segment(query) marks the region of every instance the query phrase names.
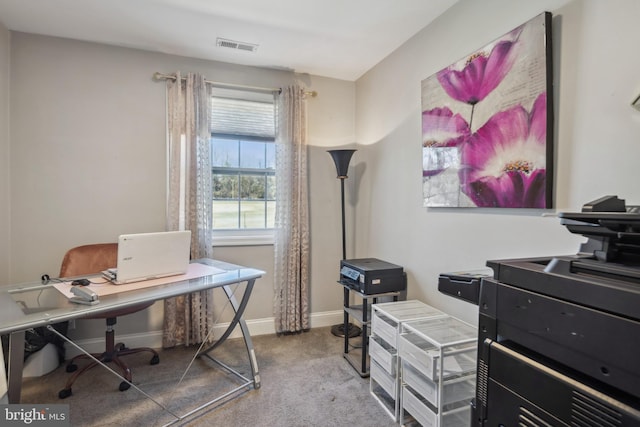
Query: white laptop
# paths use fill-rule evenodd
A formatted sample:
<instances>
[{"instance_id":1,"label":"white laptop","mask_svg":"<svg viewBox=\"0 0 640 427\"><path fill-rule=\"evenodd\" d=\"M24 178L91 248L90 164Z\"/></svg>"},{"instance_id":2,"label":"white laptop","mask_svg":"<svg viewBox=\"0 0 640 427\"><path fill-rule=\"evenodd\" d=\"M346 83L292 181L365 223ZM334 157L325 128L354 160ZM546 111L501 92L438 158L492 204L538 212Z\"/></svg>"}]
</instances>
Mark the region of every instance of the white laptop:
<instances>
[{"instance_id":1,"label":"white laptop","mask_svg":"<svg viewBox=\"0 0 640 427\"><path fill-rule=\"evenodd\" d=\"M174 231L172 232L164 232L129 234L119 236L118 245L117 266L101 272L104 277L115 284L123 284L182 274L186 273L189 265L191 235L191 231Z\"/></svg>"}]
</instances>

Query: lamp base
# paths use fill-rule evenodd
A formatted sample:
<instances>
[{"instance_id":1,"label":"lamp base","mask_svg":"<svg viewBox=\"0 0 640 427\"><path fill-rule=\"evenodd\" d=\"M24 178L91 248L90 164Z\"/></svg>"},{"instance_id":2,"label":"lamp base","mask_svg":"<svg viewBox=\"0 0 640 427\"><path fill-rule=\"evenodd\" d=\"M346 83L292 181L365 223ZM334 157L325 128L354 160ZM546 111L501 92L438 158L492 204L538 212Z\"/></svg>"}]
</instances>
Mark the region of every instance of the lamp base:
<instances>
[{"instance_id":1,"label":"lamp base","mask_svg":"<svg viewBox=\"0 0 640 427\"><path fill-rule=\"evenodd\" d=\"M361 333L361 328L351 323L347 323L347 333L349 338L358 337ZM331 333L336 336L341 337L345 337L345 329L344 324L338 324L331 327Z\"/></svg>"}]
</instances>

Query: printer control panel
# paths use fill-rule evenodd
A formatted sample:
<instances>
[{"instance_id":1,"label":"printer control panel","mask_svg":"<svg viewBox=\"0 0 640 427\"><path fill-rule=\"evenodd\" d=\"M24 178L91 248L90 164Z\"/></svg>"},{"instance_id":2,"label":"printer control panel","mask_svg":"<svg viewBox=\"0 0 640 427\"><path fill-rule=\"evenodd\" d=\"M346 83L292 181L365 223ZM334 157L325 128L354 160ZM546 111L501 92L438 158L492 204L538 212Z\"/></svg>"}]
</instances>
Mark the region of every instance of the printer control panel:
<instances>
[{"instance_id":1,"label":"printer control panel","mask_svg":"<svg viewBox=\"0 0 640 427\"><path fill-rule=\"evenodd\" d=\"M358 271L346 266L341 267L341 272L340 272L342 276L350 278L350 279L355 281L359 280L360 276L360 274Z\"/></svg>"}]
</instances>

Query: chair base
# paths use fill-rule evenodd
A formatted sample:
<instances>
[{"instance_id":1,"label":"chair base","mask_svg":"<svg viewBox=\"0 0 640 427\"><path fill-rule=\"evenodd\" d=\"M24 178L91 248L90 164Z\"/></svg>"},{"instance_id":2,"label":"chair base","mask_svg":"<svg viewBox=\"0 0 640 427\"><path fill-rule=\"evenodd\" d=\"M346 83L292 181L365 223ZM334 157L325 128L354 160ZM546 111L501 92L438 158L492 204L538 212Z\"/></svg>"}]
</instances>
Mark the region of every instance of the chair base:
<instances>
[{"instance_id":1,"label":"chair base","mask_svg":"<svg viewBox=\"0 0 640 427\"><path fill-rule=\"evenodd\" d=\"M100 353L94 353L90 355L104 364L112 362L116 364L120 369L126 381L122 381L119 386L119 391L125 391L130 388L132 377L131 369L121 359L122 356L143 352L148 352L153 355L150 361L151 366L159 363L159 355L154 349L145 347L129 349L122 343L114 344L110 350L110 339L113 340L113 331L107 331L107 351ZM83 354L75 357L69 361L66 367L66 371L75 373L68 379L63 389L58 394L59 399L64 399L72 395L72 385L80 375L98 365L98 363L87 355ZM76 362L84 359L88 359L92 361L78 370L78 366Z\"/></svg>"}]
</instances>

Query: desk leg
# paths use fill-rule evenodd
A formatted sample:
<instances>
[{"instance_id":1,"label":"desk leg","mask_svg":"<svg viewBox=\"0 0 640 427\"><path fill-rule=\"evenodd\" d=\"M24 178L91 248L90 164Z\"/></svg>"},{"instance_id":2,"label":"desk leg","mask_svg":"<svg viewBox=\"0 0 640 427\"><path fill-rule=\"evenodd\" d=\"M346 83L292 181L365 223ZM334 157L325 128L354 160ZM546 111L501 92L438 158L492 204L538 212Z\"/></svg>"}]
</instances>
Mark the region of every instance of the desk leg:
<instances>
[{"instance_id":1,"label":"desk leg","mask_svg":"<svg viewBox=\"0 0 640 427\"><path fill-rule=\"evenodd\" d=\"M25 335L25 331L17 331L19 332L14 332L9 335L9 347L8 370L8 400L10 404L20 403L22 380L24 361Z\"/></svg>"},{"instance_id":2,"label":"desk leg","mask_svg":"<svg viewBox=\"0 0 640 427\"><path fill-rule=\"evenodd\" d=\"M239 323L241 329L248 355L252 371L254 384L255 389L260 388L260 378L255 352L250 334L247 326L242 316L250 297L256 279L248 280L240 305L237 301L230 286L223 286L224 291L233 308L235 315L228 327L220 338L216 342L206 349L202 350L199 355L209 353L225 341Z\"/></svg>"}]
</instances>

